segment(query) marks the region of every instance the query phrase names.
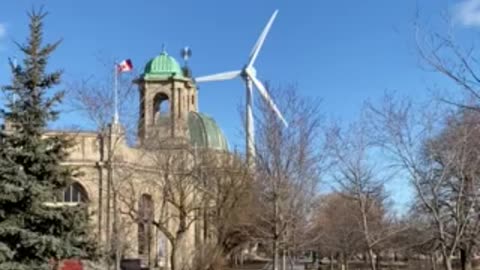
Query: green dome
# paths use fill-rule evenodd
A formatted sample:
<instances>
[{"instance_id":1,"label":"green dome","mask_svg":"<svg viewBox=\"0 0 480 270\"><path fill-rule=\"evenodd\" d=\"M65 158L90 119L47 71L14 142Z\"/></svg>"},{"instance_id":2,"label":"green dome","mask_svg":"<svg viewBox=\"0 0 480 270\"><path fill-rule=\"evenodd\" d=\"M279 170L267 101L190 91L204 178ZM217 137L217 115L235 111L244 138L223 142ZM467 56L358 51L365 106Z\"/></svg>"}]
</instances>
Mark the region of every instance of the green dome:
<instances>
[{"instance_id":1,"label":"green dome","mask_svg":"<svg viewBox=\"0 0 480 270\"><path fill-rule=\"evenodd\" d=\"M162 53L148 62L145 67L144 71L143 78L147 80L164 79L171 77L173 75L174 78L184 78L182 69L176 60L165 52Z\"/></svg>"},{"instance_id":2,"label":"green dome","mask_svg":"<svg viewBox=\"0 0 480 270\"><path fill-rule=\"evenodd\" d=\"M222 131L218 126L213 118L203 114L195 112L189 112L188 119L188 125L190 137L190 141L192 145L203 148L209 148L211 149L228 151L228 146L227 141Z\"/></svg>"}]
</instances>

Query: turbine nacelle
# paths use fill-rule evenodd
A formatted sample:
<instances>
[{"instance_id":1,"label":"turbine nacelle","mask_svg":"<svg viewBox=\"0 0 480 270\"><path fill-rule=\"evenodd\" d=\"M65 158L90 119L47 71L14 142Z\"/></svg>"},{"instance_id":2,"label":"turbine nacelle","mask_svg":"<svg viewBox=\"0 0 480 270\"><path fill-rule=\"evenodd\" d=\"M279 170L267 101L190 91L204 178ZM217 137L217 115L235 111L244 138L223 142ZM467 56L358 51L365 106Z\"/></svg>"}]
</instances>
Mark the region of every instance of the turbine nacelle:
<instances>
[{"instance_id":1,"label":"turbine nacelle","mask_svg":"<svg viewBox=\"0 0 480 270\"><path fill-rule=\"evenodd\" d=\"M257 73L256 69L252 66L245 66L241 74L242 78L246 79L251 80L250 77L256 77Z\"/></svg>"}]
</instances>

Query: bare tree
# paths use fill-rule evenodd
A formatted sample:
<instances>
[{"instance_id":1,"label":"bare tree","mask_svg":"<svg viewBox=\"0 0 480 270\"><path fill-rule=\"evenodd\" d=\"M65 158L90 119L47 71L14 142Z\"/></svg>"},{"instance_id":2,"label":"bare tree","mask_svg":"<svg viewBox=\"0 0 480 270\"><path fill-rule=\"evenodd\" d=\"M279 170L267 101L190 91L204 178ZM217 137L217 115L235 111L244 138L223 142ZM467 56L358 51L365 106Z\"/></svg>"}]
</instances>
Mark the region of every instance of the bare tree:
<instances>
[{"instance_id":1,"label":"bare tree","mask_svg":"<svg viewBox=\"0 0 480 270\"><path fill-rule=\"evenodd\" d=\"M255 183L256 187L254 195L258 204L257 216L258 224L256 228L258 238L272 246L272 252L274 269L278 270L279 260L279 251L283 249L286 253L294 237L299 237L298 232L295 228L298 223L300 217L306 217L310 215L311 206L320 178L322 162L320 136L321 120L319 112L319 102L299 97L294 88L287 89L276 89L274 97L279 103L282 112L289 122L289 128L285 129L283 125L271 110L267 103L262 102L259 107L259 112L256 123L256 176Z\"/></svg>"},{"instance_id":2,"label":"bare tree","mask_svg":"<svg viewBox=\"0 0 480 270\"><path fill-rule=\"evenodd\" d=\"M397 101L390 96L386 98L380 108L371 107L372 115L377 136L377 140L392 159L392 165L401 170L409 179L416 191L417 210L423 213L428 220L432 229L443 259L444 267L448 270L452 269L451 257L460 249L465 269L470 269L472 253L476 246L476 241L478 234L478 214L476 210L478 206L478 126L478 115L472 111L443 110L438 113L430 107L424 111L415 109L410 101Z\"/></svg>"},{"instance_id":3,"label":"bare tree","mask_svg":"<svg viewBox=\"0 0 480 270\"><path fill-rule=\"evenodd\" d=\"M193 247L189 245L188 233L199 219L197 213L202 207L201 201L202 195L198 187L197 167L194 150L188 147L175 149L167 149L156 146L150 146L148 151L143 151L141 160L146 164L134 164L129 168L123 165L124 175L131 175L130 179L124 181L123 186L127 185L128 192L123 192L119 198L125 207L119 207L123 214L128 214L140 226L144 226L146 242L138 245L147 250L138 250L146 256L150 256L149 248L151 236L149 234L151 224L165 236L170 245L170 266L172 270L180 270L191 269L191 259L193 255ZM149 186L148 200L152 202L148 203L152 209L150 214L144 215L144 207L140 207L138 198L143 186ZM161 202L153 205L153 198L161 198ZM142 178L142 183L138 182Z\"/></svg>"},{"instance_id":4,"label":"bare tree","mask_svg":"<svg viewBox=\"0 0 480 270\"><path fill-rule=\"evenodd\" d=\"M197 247L208 254L199 253L205 263L202 264L197 261L197 265L203 265L203 269L216 269L213 264L217 263L217 267L223 267L226 260L239 251L250 242L252 235L252 224L251 220L253 216L252 193L252 176L245 161L236 153L220 154L213 154L208 151L202 151L199 178L200 176L201 187L204 197L202 215L204 241L201 247Z\"/></svg>"},{"instance_id":5,"label":"bare tree","mask_svg":"<svg viewBox=\"0 0 480 270\"><path fill-rule=\"evenodd\" d=\"M461 256L463 269L472 269L472 263L473 255L478 245L477 239L480 232L480 222L478 213L479 206L480 170L479 172L480 158L480 141L478 140L480 133L479 113L476 111L466 110L462 110L452 115L447 117L445 126L439 135L426 143L425 151L432 161L437 167L438 173L442 173L447 179L444 186L439 187L442 191L442 195L447 196L442 200L449 200L451 205L444 211L454 217L454 222L461 224L460 231L461 233L458 248ZM450 209L451 206L455 206L455 209Z\"/></svg>"},{"instance_id":6,"label":"bare tree","mask_svg":"<svg viewBox=\"0 0 480 270\"><path fill-rule=\"evenodd\" d=\"M105 69L105 76L91 76L87 79L67 83L67 99L70 110L84 117L88 124L97 134L100 150L99 171L100 183L104 182L103 175L103 170L107 171L106 182L106 194L100 194L99 217L99 231L106 227L106 242L104 253L110 268L112 262L108 259L113 256L115 269L119 270L123 247L127 245L120 236L122 221L118 215L117 200L121 179L115 179L115 172L116 153L118 149L127 142L132 142L134 137L137 117L135 103L129 102L134 96L132 80L133 74L125 74L119 78L118 90L119 96L119 109L123 118L121 126L112 124L114 111L113 72L116 67L114 61L98 61ZM106 210L106 224L102 224L102 212L104 206ZM105 200L106 205L102 205Z\"/></svg>"},{"instance_id":7,"label":"bare tree","mask_svg":"<svg viewBox=\"0 0 480 270\"><path fill-rule=\"evenodd\" d=\"M108 125L112 123L114 111L114 82L113 73L115 66L114 61L98 61L105 70L104 76L97 76L93 75L87 78L76 81L69 82L67 85L67 97L69 110L78 113L87 121L87 125L99 132L106 132ZM125 133L129 142L136 135L138 116L138 104L130 101L137 98L137 95L132 81L136 74L125 73L119 76L117 89L119 97L118 107L120 114L120 120Z\"/></svg>"},{"instance_id":8,"label":"bare tree","mask_svg":"<svg viewBox=\"0 0 480 270\"><path fill-rule=\"evenodd\" d=\"M349 270L348 261L356 253L361 252L364 245L364 237L358 225L359 216L356 210L356 202L339 193L333 193L320 197L316 207L314 216L315 226L313 230L316 234L315 243L320 251L324 256L328 255L330 259L331 268L334 268L334 262L335 256L342 265L342 269Z\"/></svg>"},{"instance_id":9,"label":"bare tree","mask_svg":"<svg viewBox=\"0 0 480 270\"><path fill-rule=\"evenodd\" d=\"M251 193L251 175L243 161L235 153L221 152L209 149L201 149L182 144L174 146L161 142L157 144L153 144L141 151L143 164L133 164L121 166L119 175L123 175L122 186L124 190L120 195L119 199L124 207L119 207L121 212L130 216L134 222L145 228L146 232L146 246L150 245L148 230L150 224L163 234L170 244L169 255L170 266L172 270L198 269L202 270L222 268L224 262L237 247L249 239L251 223L249 214ZM161 198L161 202L152 207L152 213L145 216L138 205L138 199L141 188L146 186L150 187L148 191L152 198ZM192 232L195 236L193 245Z\"/></svg>"},{"instance_id":10,"label":"bare tree","mask_svg":"<svg viewBox=\"0 0 480 270\"><path fill-rule=\"evenodd\" d=\"M468 46L461 45L456 38L454 31L448 31L444 33L428 30L424 30L419 23L415 22L416 38L416 46L421 62L426 70L433 71L441 75L446 78L456 86L462 95L460 95L460 100L446 96L444 93L438 97L442 102L466 109L475 110L479 111L480 101L480 75L478 71L479 66L478 57L478 49L473 42ZM447 17L446 24L451 25L451 23ZM459 97L458 94L453 96Z\"/></svg>"},{"instance_id":11,"label":"bare tree","mask_svg":"<svg viewBox=\"0 0 480 270\"><path fill-rule=\"evenodd\" d=\"M374 250L380 245L396 234L401 228L394 228L390 226L389 214L387 207L387 195L385 191L385 182L389 174L381 174L377 164L373 161L372 155L376 149L369 136L368 126L364 120L350 125L349 129L343 130L338 127L333 127L328 133L328 146L334 166L332 166L332 177L337 185L341 194L354 202L353 207L359 213L358 218L358 229L362 232L364 245L371 269L376 270L376 265L375 254Z\"/></svg>"},{"instance_id":12,"label":"bare tree","mask_svg":"<svg viewBox=\"0 0 480 270\"><path fill-rule=\"evenodd\" d=\"M417 23L417 50L422 61L426 66L449 80L461 92L460 99L456 98L441 96L439 100L454 105L461 110L480 111L480 78L478 70L478 49L474 40L470 43L465 43L463 39L456 39L455 32L451 31L443 33L432 31L422 32L420 27ZM472 266L469 257L471 243L476 241L471 233L467 233L470 237L463 237L462 243L460 249L462 269L470 269ZM459 96L457 91L455 96Z\"/></svg>"},{"instance_id":13,"label":"bare tree","mask_svg":"<svg viewBox=\"0 0 480 270\"><path fill-rule=\"evenodd\" d=\"M430 269L435 270L438 262L438 242L435 238L435 234L428 219L421 213L418 213L414 207L409 213L400 220L401 226L407 227L407 229L399 233L390 241L390 245L395 252L399 252L403 258L417 262L420 256L425 256L430 258ZM425 260L421 260L422 264ZM410 264L413 266L411 261Z\"/></svg>"}]
</instances>

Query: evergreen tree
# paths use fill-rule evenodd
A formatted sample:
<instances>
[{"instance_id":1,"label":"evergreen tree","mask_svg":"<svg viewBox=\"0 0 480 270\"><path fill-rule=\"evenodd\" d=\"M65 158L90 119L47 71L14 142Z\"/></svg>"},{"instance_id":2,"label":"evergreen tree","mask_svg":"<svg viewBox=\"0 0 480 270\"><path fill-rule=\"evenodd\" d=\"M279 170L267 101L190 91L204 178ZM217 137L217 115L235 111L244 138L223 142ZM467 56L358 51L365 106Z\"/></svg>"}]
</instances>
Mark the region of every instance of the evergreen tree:
<instances>
[{"instance_id":1,"label":"evergreen tree","mask_svg":"<svg viewBox=\"0 0 480 270\"><path fill-rule=\"evenodd\" d=\"M24 57L23 63L19 65L11 63L13 77L11 85L2 88L7 97L11 97L0 113L6 125L10 127L0 131L0 270L43 269L52 269L52 262L67 258L82 258L94 256L95 246L88 236L88 220L85 206L71 207L56 207L48 206L47 202L55 201L67 186L72 182L75 171L71 168L61 165L67 156L67 150L71 143L65 136L44 136L48 123L58 118L58 111L54 109L62 99L62 92L50 93L51 89L60 83L61 71L48 73L46 69L49 57L60 43L42 45L42 23L46 15L42 10L29 12L30 24L30 33L25 44L17 44Z\"/></svg>"}]
</instances>

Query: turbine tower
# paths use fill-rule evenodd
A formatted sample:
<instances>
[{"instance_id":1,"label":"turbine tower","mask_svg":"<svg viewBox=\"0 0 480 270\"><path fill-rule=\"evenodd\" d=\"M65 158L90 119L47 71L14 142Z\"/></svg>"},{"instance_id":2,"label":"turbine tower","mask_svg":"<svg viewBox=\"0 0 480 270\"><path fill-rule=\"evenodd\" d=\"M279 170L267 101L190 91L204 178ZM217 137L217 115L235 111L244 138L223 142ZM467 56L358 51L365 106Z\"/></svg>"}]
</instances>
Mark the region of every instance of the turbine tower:
<instances>
[{"instance_id":1,"label":"turbine tower","mask_svg":"<svg viewBox=\"0 0 480 270\"><path fill-rule=\"evenodd\" d=\"M249 165L254 160L255 154L254 129L253 106L253 85L263 98L284 124L288 128L288 124L274 102L269 95L265 87L262 83L256 76L256 71L254 64L273 23L278 13L277 9L271 17L254 46L246 63L241 70L230 71L228 72L219 73L212 75L199 77L194 80L198 83L217 81L230 80L239 77L244 81L246 88L246 147L247 161Z\"/></svg>"}]
</instances>

